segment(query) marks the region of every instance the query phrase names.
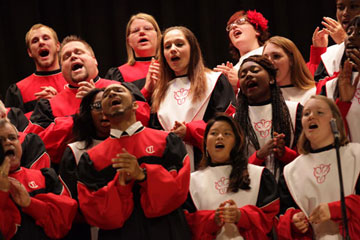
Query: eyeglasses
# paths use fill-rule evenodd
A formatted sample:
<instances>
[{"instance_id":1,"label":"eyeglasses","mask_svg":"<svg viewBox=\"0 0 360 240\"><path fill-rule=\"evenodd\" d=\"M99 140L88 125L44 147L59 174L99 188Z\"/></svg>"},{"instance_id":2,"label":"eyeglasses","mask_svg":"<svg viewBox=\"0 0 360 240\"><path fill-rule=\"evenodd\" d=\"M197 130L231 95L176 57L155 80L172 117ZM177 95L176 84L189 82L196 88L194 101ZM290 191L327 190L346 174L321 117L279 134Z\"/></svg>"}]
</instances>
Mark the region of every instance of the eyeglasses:
<instances>
[{"instance_id":1,"label":"eyeglasses","mask_svg":"<svg viewBox=\"0 0 360 240\"><path fill-rule=\"evenodd\" d=\"M100 101L99 101L92 103L90 106L90 108L91 110L102 111L102 106Z\"/></svg>"},{"instance_id":2,"label":"eyeglasses","mask_svg":"<svg viewBox=\"0 0 360 240\"><path fill-rule=\"evenodd\" d=\"M240 18L236 20L232 23L227 26L226 29L227 32L231 31L234 27L245 24L247 21L247 19L245 18Z\"/></svg>"}]
</instances>

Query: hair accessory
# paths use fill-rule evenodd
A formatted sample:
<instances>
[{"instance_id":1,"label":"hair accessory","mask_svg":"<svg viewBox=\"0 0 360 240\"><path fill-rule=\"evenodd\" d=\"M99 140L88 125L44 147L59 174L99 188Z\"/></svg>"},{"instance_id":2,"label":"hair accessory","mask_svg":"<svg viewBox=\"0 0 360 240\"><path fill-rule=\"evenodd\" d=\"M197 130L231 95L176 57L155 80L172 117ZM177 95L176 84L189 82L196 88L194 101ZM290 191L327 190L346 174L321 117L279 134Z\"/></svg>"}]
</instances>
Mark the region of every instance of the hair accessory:
<instances>
[{"instance_id":1,"label":"hair accessory","mask_svg":"<svg viewBox=\"0 0 360 240\"><path fill-rule=\"evenodd\" d=\"M263 15L255 10L254 11L248 10L247 13L246 12L248 22L256 26L257 31L259 28L260 27L262 31L266 31L268 28L268 20L263 17Z\"/></svg>"}]
</instances>

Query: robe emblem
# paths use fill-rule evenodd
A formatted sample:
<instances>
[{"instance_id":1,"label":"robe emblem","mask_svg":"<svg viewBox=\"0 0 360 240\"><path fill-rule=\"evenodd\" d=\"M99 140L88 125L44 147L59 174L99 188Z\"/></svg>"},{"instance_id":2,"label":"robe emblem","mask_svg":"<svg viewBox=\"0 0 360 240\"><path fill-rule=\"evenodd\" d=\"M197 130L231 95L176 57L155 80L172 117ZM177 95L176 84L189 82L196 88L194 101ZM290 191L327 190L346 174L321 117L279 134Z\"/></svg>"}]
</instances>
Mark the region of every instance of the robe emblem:
<instances>
[{"instance_id":1,"label":"robe emblem","mask_svg":"<svg viewBox=\"0 0 360 240\"><path fill-rule=\"evenodd\" d=\"M260 133L261 138L265 138L269 136L272 124L272 122L271 120L267 121L264 119L262 119L258 122L254 122L254 127L256 131Z\"/></svg>"},{"instance_id":2,"label":"robe emblem","mask_svg":"<svg viewBox=\"0 0 360 240\"><path fill-rule=\"evenodd\" d=\"M33 189L40 187L34 182L36 181L32 181L28 183L28 186Z\"/></svg>"},{"instance_id":3,"label":"robe emblem","mask_svg":"<svg viewBox=\"0 0 360 240\"><path fill-rule=\"evenodd\" d=\"M218 190L220 194L225 194L227 193L227 189L229 184L229 178L221 177L220 180L215 182L215 188Z\"/></svg>"},{"instance_id":4,"label":"robe emblem","mask_svg":"<svg viewBox=\"0 0 360 240\"><path fill-rule=\"evenodd\" d=\"M331 164L325 165L326 164L322 164L317 167L314 168L313 174L315 177L317 182L321 184L322 183L326 180L326 175L329 173Z\"/></svg>"},{"instance_id":5,"label":"robe emblem","mask_svg":"<svg viewBox=\"0 0 360 240\"><path fill-rule=\"evenodd\" d=\"M155 147L151 145L151 146L146 147L145 151L150 154L154 153L155 152L154 148Z\"/></svg>"},{"instance_id":6,"label":"robe emblem","mask_svg":"<svg viewBox=\"0 0 360 240\"><path fill-rule=\"evenodd\" d=\"M188 97L189 89L187 89L181 88L180 90L176 91L174 91L174 98L177 102L178 105L182 105L185 102L187 95Z\"/></svg>"},{"instance_id":7,"label":"robe emblem","mask_svg":"<svg viewBox=\"0 0 360 240\"><path fill-rule=\"evenodd\" d=\"M360 103L360 88L357 88L356 92L355 92L354 96L358 101L359 105Z\"/></svg>"}]
</instances>

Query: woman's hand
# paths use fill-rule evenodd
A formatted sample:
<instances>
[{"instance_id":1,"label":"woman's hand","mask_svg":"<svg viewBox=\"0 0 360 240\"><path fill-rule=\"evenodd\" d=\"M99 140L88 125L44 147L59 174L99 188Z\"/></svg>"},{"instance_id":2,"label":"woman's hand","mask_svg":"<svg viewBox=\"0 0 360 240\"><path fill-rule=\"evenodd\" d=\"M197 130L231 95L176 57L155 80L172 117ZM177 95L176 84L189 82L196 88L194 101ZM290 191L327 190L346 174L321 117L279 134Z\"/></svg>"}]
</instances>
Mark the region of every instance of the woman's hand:
<instances>
[{"instance_id":1,"label":"woman's hand","mask_svg":"<svg viewBox=\"0 0 360 240\"><path fill-rule=\"evenodd\" d=\"M234 92L237 92L238 86L238 71L234 68L232 63L227 61L226 66L223 62L221 65L217 65L213 70L217 72L222 72L227 78L232 86L234 90Z\"/></svg>"},{"instance_id":2,"label":"woman's hand","mask_svg":"<svg viewBox=\"0 0 360 240\"><path fill-rule=\"evenodd\" d=\"M146 78L146 81L144 87L148 92L152 93L154 90L157 82L159 81L160 77L160 63L159 63L153 58L152 58Z\"/></svg>"},{"instance_id":3,"label":"woman's hand","mask_svg":"<svg viewBox=\"0 0 360 240\"><path fill-rule=\"evenodd\" d=\"M299 212L295 214L294 213L292 220L292 222L297 229L302 233L306 233L308 231L309 227L309 223L304 213L303 212Z\"/></svg>"},{"instance_id":4,"label":"woman's hand","mask_svg":"<svg viewBox=\"0 0 360 240\"><path fill-rule=\"evenodd\" d=\"M324 29L323 29L319 31L319 27L317 27L314 32L312 38L312 43L314 47L327 47L328 45L328 32Z\"/></svg>"},{"instance_id":5,"label":"woman's hand","mask_svg":"<svg viewBox=\"0 0 360 240\"><path fill-rule=\"evenodd\" d=\"M309 221L312 223L317 224L324 222L331 219L331 216L328 204L326 203L321 203L313 210L309 217Z\"/></svg>"},{"instance_id":6,"label":"woman's hand","mask_svg":"<svg viewBox=\"0 0 360 240\"><path fill-rule=\"evenodd\" d=\"M334 41L335 43L339 44L343 42L347 36L345 29L343 29L342 25L337 21L329 17L324 17L322 23L322 24L325 28L324 29L331 37Z\"/></svg>"},{"instance_id":7,"label":"woman's hand","mask_svg":"<svg viewBox=\"0 0 360 240\"><path fill-rule=\"evenodd\" d=\"M175 121L174 125L172 129L170 131L174 133L179 137L182 139L184 139L186 135L186 130L187 130L185 122L180 123L182 122Z\"/></svg>"}]
</instances>

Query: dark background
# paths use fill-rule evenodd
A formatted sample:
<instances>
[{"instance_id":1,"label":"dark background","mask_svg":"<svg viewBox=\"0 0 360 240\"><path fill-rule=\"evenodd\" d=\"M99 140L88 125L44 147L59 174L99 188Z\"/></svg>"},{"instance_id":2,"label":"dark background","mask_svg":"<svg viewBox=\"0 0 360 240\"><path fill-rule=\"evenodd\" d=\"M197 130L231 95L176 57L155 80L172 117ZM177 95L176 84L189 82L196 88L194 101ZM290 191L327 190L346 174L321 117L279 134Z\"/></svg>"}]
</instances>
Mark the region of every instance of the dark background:
<instances>
[{"instance_id":1,"label":"dark background","mask_svg":"<svg viewBox=\"0 0 360 240\"><path fill-rule=\"evenodd\" d=\"M100 76L104 76L109 67L122 65L126 60L125 37L125 29L130 16L139 12L144 12L154 16L162 30L170 26L183 25L191 29L197 37L200 43L206 64L210 68L231 59L228 50L228 38L225 29L228 18L236 11L242 9L255 9L263 14L269 21L269 30L272 36L279 35L289 38L294 41L304 56L306 62L308 61L312 34L315 28L320 25L323 16L329 16L335 18L336 5L334 0L242 0L221 0L217 1L205 0L182 0L178 1L164 0L155 1L121 0L104 0L100 1L84 0L64 0L60 1L46 0L29 0L25 1L7 0L0 0L0 51L1 55L0 74L0 93L2 99L9 85L22 79L35 71L35 66L27 54L24 37L27 31L34 23L41 23L53 27L57 33L60 41L66 36L72 34L78 35L87 41L93 48L99 64Z\"/></svg>"}]
</instances>

